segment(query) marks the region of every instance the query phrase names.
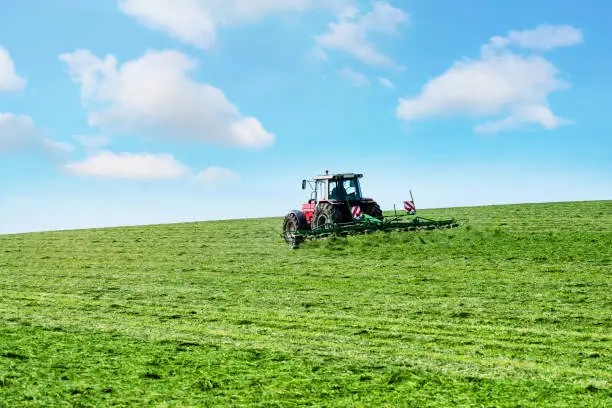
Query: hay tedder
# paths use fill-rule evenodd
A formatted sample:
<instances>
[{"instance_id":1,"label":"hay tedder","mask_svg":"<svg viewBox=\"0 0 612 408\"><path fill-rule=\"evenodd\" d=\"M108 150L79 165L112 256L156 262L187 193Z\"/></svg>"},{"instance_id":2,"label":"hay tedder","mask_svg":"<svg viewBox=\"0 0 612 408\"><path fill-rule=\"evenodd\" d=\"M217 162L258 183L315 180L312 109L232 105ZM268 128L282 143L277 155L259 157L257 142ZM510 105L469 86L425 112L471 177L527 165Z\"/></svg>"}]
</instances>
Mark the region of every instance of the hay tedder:
<instances>
[{"instance_id":1,"label":"hay tedder","mask_svg":"<svg viewBox=\"0 0 612 408\"><path fill-rule=\"evenodd\" d=\"M326 169L326 174L314 177L312 181L302 180L302 187L304 191L309 184L312 190L311 197L307 203L302 204L302 210L292 210L285 216L283 226L283 239L293 248L297 248L301 242L307 239L318 239L333 236L344 236L354 234L365 234L377 231L410 231L426 229L454 228L460 225L456 219L436 220L416 216L416 209L411 193L410 201L403 201L404 212L398 214L396 210L392 216L385 217L378 203L373 199L363 197L359 181L363 174L350 173L330 174Z\"/></svg>"}]
</instances>

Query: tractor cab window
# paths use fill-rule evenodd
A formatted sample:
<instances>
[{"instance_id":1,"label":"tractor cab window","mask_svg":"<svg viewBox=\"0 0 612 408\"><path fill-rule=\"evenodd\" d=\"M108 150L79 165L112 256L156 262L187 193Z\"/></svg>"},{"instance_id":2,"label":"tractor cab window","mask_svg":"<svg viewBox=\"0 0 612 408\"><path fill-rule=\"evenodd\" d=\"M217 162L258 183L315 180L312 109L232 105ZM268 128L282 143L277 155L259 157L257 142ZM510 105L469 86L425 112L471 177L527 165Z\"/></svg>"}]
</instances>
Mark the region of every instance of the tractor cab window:
<instances>
[{"instance_id":1,"label":"tractor cab window","mask_svg":"<svg viewBox=\"0 0 612 408\"><path fill-rule=\"evenodd\" d=\"M330 200L338 200L342 201L347 200L359 200L361 197L358 182L354 179L347 179L343 180L330 180L329 186L330 190L330 194L329 196Z\"/></svg>"},{"instance_id":2,"label":"tractor cab window","mask_svg":"<svg viewBox=\"0 0 612 408\"><path fill-rule=\"evenodd\" d=\"M315 197L316 201L318 201L326 199L325 188L325 180L318 180L316 181L315 192Z\"/></svg>"}]
</instances>

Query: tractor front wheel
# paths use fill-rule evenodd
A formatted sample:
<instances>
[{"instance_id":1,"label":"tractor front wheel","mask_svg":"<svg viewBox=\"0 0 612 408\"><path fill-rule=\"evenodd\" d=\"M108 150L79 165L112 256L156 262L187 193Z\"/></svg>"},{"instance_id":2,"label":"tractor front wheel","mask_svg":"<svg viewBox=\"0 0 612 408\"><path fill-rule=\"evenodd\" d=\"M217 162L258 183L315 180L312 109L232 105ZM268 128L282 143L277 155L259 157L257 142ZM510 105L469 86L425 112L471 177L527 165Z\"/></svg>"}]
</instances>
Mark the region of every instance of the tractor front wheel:
<instances>
[{"instance_id":1,"label":"tractor front wheel","mask_svg":"<svg viewBox=\"0 0 612 408\"><path fill-rule=\"evenodd\" d=\"M311 221L312 229L319 228L328 228L335 224L340 223L342 219L342 215L340 210L338 208L327 202L323 202L325 203L321 203L317 206Z\"/></svg>"},{"instance_id":2,"label":"tractor front wheel","mask_svg":"<svg viewBox=\"0 0 612 408\"><path fill-rule=\"evenodd\" d=\"M299 240L296 236L296 231L308 228L305 216L301 211L295 210L287 214L284 219L283 228L283 235L285 240L287 244L292 245L293 247L297 246Z\"/></svg>"}]
</instances>

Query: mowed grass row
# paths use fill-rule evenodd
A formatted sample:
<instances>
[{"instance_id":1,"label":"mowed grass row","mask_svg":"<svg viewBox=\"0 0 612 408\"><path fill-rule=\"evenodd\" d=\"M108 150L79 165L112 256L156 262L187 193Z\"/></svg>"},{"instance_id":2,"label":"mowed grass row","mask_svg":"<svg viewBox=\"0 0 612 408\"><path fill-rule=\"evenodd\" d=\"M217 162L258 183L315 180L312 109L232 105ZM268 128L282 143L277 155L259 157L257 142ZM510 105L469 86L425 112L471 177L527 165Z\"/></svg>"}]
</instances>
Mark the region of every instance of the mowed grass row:
<instances>
[{"instance_id":1,"label":"mowed grass row","mask_svg":"<svg viewBox=\"0 0 612 408\"><path fill-rule=\"evenodd\" d=\"M468 221L458 230L387 233L303 243L299 250L290 250L279 236L283 219L242 220L0 236L0 406L285 406L611 406L612 398L612 201L498 206L420 211L421 216L454 216Z\"/></svg>"}]
</instances>

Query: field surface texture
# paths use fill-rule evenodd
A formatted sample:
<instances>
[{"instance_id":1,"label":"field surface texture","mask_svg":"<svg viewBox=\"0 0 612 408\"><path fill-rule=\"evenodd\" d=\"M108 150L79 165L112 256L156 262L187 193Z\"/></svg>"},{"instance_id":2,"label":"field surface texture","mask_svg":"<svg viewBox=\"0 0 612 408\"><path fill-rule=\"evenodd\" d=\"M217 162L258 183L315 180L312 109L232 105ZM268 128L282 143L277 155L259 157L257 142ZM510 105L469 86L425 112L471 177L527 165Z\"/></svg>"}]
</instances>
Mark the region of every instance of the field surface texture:
<instances>
[{"instance_id":1,"label":"field surface texture","mask_svg":"<svg viewBox=\"0 0 612 408\"><path fill-rule=\"evenodd\" d=\"M280 237L281 218L214 222L0 236L0 406L158 406L162 407L231 406L289 407L298 406L351 406L590 407L612 407L612 201L500 206L420 211L421 216L466 218L465 226L455 230L390 233L308 242L292 251Z\"/></svg>"}]
</instances>

